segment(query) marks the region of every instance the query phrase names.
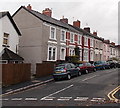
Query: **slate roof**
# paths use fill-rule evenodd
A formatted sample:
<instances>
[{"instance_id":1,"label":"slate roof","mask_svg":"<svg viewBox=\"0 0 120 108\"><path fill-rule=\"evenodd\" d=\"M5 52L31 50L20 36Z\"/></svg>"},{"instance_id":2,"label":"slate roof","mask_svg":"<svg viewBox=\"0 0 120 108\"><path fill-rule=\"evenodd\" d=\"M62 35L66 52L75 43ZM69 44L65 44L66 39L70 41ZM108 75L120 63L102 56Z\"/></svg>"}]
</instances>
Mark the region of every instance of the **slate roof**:
<instances>
[{"instance_id":1,"label":"slate roof","mask_svg":"<svg viewBox=\"0 0 120 108\"><path fill-rule=\"evenodd\" d=\"M7 48L4 48L2 52L1 53L0 59L3 60L19 60L17 61L22 60L23 62L24 59L17 54Z\"/></svg>"},{"instance_id":2,"label":"slate roof","mask_svg":"<svg viewBox=\"0 0 120 108\"><path fill-rule=\"evenodd\" d=\"M94 36L94 35L88 32L83 29L70 25L79 31L83 32L82 33L90 36L103 41L103 38L97 37L99 36Z\"/></svg>"},{"instance_id":3,"label":"slate roof","mask_svg":"<svg viewBox=\"0 0 120 108\"><path fill-rule=\"evenodd\" d=\"M7 15L10 20L12 24L19 36L21 36L21 34L17 26L12 18L12 17L8 11L4 12L0 12L0 19Z\"/></svg>"},{"instance_id":4,"label":"slate roof","mask_svg":"<svg viewBox=\"0 0 120 108\"><path fill-rule=\"evenodd\" d=\"M47 22L54 25L61 27L62 27L71 31L79 33L82 32L84 34L88 35L97 39L102 40L102 38L97 37L99 36L94 36L94 35L80 28L72 26L72 25L62 22L59 20L55 19L51 17L40 13L40 12L32 10L27 9L25 6L21 6L13 15L12 17L14 17L15 14L22 8L26 10L27 11L41 20L45 22Z\"/></svg>"},{"instance_id":5,"label":"slate roof","mask_svg":"<svg viewBox=\"0 0 120 108\"><path fill-rule=\"evenodd\" d=\"M46 22L60 27L70 30L74 32L78 32L78 30L74 29L74 28L69 26L67 23L61 22L61 21L54 18L48 16L40 13L40 12L34 10L30 10L23 6L21 6L13 15L12 17L14 17L17 12L23 8L24 9L36 17L44 22Z\"/></svg>"}]
</instances>

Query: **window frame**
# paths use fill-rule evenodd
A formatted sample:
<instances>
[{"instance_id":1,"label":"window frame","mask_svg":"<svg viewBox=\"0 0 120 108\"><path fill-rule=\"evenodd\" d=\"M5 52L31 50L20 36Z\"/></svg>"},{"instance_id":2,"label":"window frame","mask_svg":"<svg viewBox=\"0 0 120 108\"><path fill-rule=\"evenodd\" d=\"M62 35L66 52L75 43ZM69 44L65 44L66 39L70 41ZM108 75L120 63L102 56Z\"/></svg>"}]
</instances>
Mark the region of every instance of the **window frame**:
<instances>
[{"instance_id":1,"label":"window frame","mask_svg":"<svg viewBox=\"0 0 120 108\"><path fill-rule=\"evenodd\" d=\"M61 60L65 60L66 52L66 48L62 47L60 49L60 58ZM62 49L64 49L64 58L61 57L63 57L62 54Z\"/></svg>"},{"instance_id":2,"label":"window frame","mask_svg":"<svg viewBox=\"0 0 120 108\"><path fill-rule=\"evenodd\" d=\"M55 40L56 40L56 28L52 26L50 26L50 39ZM52 39L52 32L51 34L52 31L52 27L54 30L54 37Z\"/></svg>"},{"instance_id":3,"label":"window frame","mask_svg":"<svg viewBox=\"0 0 120 108\"><path fill-rule=\"evenodd\" d=\"M81 45L82 43L82 36L80 35L78 35L78 44Z\"/></svg>"},{"instance_id":4,"label":"window frame","mask_svg":"<svg viewBox=\"0 0 120 108\"><path fill-rule=\"evenodd\" d=\"M74 39L74 32L73 34L71 31L70 36L70 43L74 43L75 40ZM71 39L72 39L73 40L72 42ZM72 36L73 37L73 38L72 38L71 37Z\"/></svg>"},{"instance_id":5,"label":"window frame","mask_svg":"<svg viewBox=\"0 0 120 108\"><path fill-rule=\"evenodd\" d=\"M66 31L62 29L61 32L61 36L60 41L65 42L66 42ZM62 40L62 35L63 37L62 32L64 32L64 40Z\"/></svg>"},{"instance_id":6,"label":"window frame","mask_svg":"<svg viewBox=\"0 0 120 108\"><path fill-rule=\"evenodd\" d=\"M85 35L84 40L84 45L87 46L88 46L88 39Z\"/></svg>"},{"instance_id":7,"label":"window frame","mask_svg":"<svg viewBox=\"0 0 120 108\"><path fill-rule=\"evenodd\" d=\"M74 48L69 48L69 56L74 56L75 54ZM71 53L72 51L72 55ZM74 53L74 54L73 55L73 53Z\"/></svg>"},{"instance_id":8,"label":"window frame","mask_svg":"<svg viewBox=\"0 0 120 108\"><path fill-rule=\"evenodd\" d=\"M3 44L4 46L8 46L9 44L9 34L8 33L3 33ZM7 43L4 43L4 40L7 40ZM8 37L5 37L5 34L7 34Z\"/></svg>"},{"instance_id":9,"label":"window frame","mask_svg":"<svg viewBox=\"0 0 120 108\"><path fill-rule=\"evenodd\" d=\"M50 46L49 44L48 48L48 52L47 61L56 61L57 59L57 47L55 46ZM53 49L55 48L55 59L53 59L53 54L54 56L53 52ZM49 48L51 48L51 60L50 58L49 60L50 56L49 50L50 52Z\"/></svg>"}]
</instances>

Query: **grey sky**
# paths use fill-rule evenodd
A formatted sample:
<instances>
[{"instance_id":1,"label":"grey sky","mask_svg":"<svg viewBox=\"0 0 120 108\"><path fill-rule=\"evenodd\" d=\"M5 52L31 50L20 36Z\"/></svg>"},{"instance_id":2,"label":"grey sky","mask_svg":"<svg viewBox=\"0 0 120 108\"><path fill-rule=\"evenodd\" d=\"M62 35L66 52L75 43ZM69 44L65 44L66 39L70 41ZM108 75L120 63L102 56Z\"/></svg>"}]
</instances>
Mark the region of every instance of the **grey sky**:
<instances>
[{"instance_id":1,"label":"grey sky","mask_svg":"<svg viewBox=\"0 0 120 108\"><path fill-rule=\"evenodd\" d=\"M92 32L97 30L98 34L98 36L102 37L106 39L110 39L112 41L116 43L118 43L118 4L119 0L60 0L59 2L56 0L3 0L5 1L0 1L0 11L9 11L12 15L22 4L22 6L26 6L29 4L31 4L33 9L40 12L47 7L50 8L52 8L52 17L58 19L62 18L62 16L66 17L69 19L69 23L72 24L73 21L78 19L79 20L81 21L81 28L84 28L88 23L88 25L91 29L91 33Z\"/></svg>"}]
</instances>

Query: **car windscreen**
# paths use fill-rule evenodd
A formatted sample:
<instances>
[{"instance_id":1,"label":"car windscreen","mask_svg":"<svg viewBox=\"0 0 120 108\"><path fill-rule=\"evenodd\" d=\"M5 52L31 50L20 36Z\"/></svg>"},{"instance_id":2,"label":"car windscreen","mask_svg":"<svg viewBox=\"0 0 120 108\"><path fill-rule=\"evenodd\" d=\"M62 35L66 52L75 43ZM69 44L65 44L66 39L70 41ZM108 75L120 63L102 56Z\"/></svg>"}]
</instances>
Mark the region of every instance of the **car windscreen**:
<instances>
[{"instance_id":1,"label":"car windscreen","mask_svg":"<svg viewBox=\"0 0 120 108\"><path fill-rule=\"evenodd\" d=\"M66 67L63 65L62 65L55 67L56 72L57 71L62 70Z\"/></svg>"},{"instance_id":2,"label":"car windscreen","mask_svg":"<svg viewBox=\"0 0 120 108\"><path fill-rule=\"evenodd\" d=\"M79 64L79 67L81 67L85 64Z\"/></svg>"}]
</instances>

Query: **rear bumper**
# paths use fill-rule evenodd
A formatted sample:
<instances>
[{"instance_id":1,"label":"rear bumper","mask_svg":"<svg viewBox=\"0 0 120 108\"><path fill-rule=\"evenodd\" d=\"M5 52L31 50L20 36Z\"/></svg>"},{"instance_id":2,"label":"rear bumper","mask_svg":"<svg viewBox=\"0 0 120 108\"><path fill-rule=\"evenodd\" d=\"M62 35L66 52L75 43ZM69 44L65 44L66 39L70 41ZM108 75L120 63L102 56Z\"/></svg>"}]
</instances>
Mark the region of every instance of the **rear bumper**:
<instances>
[{"instance_id":1,"label":"rear bumper","mask_svg":"<svg viewBox=\"0 0 120 108\"><path fill-rule=\"evenodd\" d=\"M69 74L65 73L56 74L58 73L54 74L53 73L53 78L58 79L68 78L67 77L67 75Z\"/></svg>"}]
</instances>

